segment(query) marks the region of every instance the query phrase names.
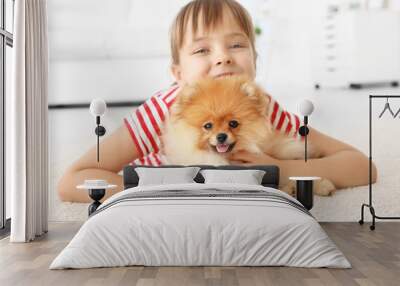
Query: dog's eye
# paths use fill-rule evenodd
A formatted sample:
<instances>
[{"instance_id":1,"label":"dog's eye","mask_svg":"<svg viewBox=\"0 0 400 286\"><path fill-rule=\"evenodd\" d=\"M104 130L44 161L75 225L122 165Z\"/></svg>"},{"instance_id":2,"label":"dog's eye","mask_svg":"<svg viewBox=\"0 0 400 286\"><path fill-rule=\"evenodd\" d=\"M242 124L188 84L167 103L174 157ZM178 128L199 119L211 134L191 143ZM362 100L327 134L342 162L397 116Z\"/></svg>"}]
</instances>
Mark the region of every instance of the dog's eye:
<instances>
[{"instance_id":1,"label":"dog's eye","mask_svg":"<svg viewBox=\"0 0 400 286\"><path fill-rule=\"evenodd\" d=\"M212 123L206 123L203 127L207 130L212 128Z\"/></svg>"},{"instance_id":2,"label":"dog's eye","mask_svg":"<svg viewBox=\"0 0 400 286\"><path fill-rule=\"evenodd\" d=\"M232 120L229 122L229 126L232 128L234 128L238 127L239 124L238 121L234 120Z\"/></svg>"}]
</instances>

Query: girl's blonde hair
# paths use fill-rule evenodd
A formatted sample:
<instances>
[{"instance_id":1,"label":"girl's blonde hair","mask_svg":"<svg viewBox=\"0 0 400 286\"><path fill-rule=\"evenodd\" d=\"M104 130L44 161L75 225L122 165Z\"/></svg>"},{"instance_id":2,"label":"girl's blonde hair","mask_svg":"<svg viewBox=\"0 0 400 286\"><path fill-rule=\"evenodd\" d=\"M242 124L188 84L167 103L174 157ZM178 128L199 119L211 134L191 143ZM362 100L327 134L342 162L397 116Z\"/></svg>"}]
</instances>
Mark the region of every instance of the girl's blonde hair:
<instances>
[{"instance_id":1,"label":"girl's blonde hair","mask_svg":"<svg viewBox=\"0 0 400 286\"><path fill-rule=\"evenodd\" d=\"M191 23L193 34L197 32L199 21L205 28L207 30L214 28L222 22L224 8L226 8L230 11L240 27L248 38L251 44L251 48L253 49L255 57L257 56L255 49L255 36L254 27L250 15L244 7L235 0L193 0L183 7L177 15L171 27L170 34L170 45L173 64L179 64L179 51L183 46L185 32L191 20ZM199 15L203 16L199 20Z\"/></svg>"}]
</instances>

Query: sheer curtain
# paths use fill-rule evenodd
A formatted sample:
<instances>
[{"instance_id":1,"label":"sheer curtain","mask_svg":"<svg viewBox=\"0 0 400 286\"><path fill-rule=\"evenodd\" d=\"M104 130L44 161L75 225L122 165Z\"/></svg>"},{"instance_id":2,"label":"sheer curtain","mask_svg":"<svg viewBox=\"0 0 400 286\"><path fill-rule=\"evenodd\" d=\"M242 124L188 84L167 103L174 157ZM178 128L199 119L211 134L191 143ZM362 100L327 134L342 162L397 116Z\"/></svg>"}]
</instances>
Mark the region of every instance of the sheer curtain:
<instances>
[{"instance_id":1,"label":"sheer curtain","mask_svg":"<svg viewBox=\"0 0 400 286\"><path fill-rule=\"evenodd\" d=\"M6 120L8 129L7 136L11 136L6 147L9 153L8 167L11 192L11 231L10 242L27 242L32 240L46 232L48 227L48 147L48 126L47 121L48 89L48 50L47 27L47 0L16 0L15 4L14 33L14 49L13 91L10 99L11 108L6 115Z\"/></svg>"}]
</instances>

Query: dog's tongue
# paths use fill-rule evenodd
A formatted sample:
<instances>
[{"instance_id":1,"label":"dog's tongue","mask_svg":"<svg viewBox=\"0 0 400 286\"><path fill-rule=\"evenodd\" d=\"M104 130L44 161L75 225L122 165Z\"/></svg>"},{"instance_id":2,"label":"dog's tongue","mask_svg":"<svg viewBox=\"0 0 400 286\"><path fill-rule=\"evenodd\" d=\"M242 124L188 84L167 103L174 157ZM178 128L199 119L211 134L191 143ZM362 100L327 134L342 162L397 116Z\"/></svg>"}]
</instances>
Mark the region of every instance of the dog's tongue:
<instances>
[{"instance_id":1,"label":"dog's tongue","mask_svg":"<svg viewBox=\"0 0 400 286\"><path fill-rule=\"evenodd\" d=\"M229 148L229 144L218 144L217 143L216 148L219 153L223 153L227 152L228 148Z\"/></svg>"}]
</instances>

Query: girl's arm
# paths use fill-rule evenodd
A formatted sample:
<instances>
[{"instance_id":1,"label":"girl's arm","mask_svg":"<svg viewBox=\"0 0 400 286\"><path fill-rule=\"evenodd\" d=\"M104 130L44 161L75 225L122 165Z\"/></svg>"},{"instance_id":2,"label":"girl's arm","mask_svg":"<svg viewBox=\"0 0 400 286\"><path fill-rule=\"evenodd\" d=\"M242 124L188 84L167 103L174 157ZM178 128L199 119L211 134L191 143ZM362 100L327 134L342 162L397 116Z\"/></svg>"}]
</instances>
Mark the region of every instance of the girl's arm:
<instances>
[{"instance_id":1,"label":"girl's arm","mask_svg":"<svg viewBox=\"0 0 400 286\"><path fill-rule=\"evenodd\" d=\"M338 189L356 186L365 185L369 184L369 160L363 153L353 147L338 140L321 133L313 128L309 128L310 132L307 139L317 148L322 152L322 157L317 159L308 159L306 163L304 160L279 160L267 155L252 154L243 152L232 155L231 160L243 162L248 165L257 164L270 164L277 165L280 169L281 182L286 182L289 176L317 176L329 179ZM372 182L375 183L377 178L377 170L374 164L372 164Z\"/></svg>"},{"instance_id":2,"label":"girl's arm","mask_svg":"<svg viewBox=\"0 0 400 286\"><path fill-rule=\"evenodd\" d=\"M57 190L62 201L77 202L92 202L87 191L76 189L76 186L83 183L85 179L103 179L108 181L108 183L117 185L117 188L106 191L105 199L115 193L123 190L123 177L117 174L122 168L138 157L138 153L127 128L124 125L102 140L100 144L100 163L97 162L96 151L96 146L94 146L68 168L58 183Z\"/></svg>"}]
</instances>

